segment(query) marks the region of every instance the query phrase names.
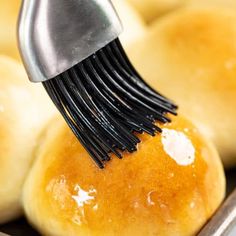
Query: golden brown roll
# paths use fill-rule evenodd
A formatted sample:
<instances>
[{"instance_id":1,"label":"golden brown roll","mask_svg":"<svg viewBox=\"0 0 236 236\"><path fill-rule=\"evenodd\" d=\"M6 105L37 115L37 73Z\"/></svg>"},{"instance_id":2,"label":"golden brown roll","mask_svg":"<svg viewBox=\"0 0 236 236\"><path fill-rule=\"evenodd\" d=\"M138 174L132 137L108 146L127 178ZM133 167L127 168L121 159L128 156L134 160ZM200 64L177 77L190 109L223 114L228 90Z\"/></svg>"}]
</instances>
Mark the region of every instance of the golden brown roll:
<instances>
[{"instance_id":1,"label":"golden brown roll","mask_svg":"<svg viewBox=\"0 0 236 236\"><path fill-rule=\"evenodd\" d=\"M175 10L179 9L180 7L191 6L197 7L200 6L209 6L213 7L217 6L224 7L231 7L236 8L236 1L234 0L144 0L125 0L128 2L135 8L147 23L151 23L158 17Z\"/></svg>"},{"instance_id":2,"label":"golden brown roll","mask_svg":"<svg viewBox=\"0 0 236 236\"><path fill-rule=\"evenodd\" d=\"M226 166L228 167L236 164L236 147L235 143L236 129L235 122L236 108L236 12L230 9L216 8L187 8L175 12L157 21L152 27L148 36L129 47L128 52L134 64L147 81L155 88L159 90L177 102L180 107L180 111L193 120L202 132L214 141Z\"/></svg>"},{"instance_id":3,"label":"golden brown roll","mask_svg":"<svg viewBox=\"0 0 236 236\"><path fill-rule=\"evenodd\" d=\"M236 1L234 0L191 0L187 1L188 5L196 7L201 6L214 7L218 6L219 7L229 7L236 8Z\"/></svg>"},{"instance_id":4,"label":"golden brown roll","mask_svg":"<svg viewBox=\"0 0 236 236\"><path fill-rule=\"evenodd\" d=\"M122 160L115 158L110 161L103 170L97 168L85 150L79 143L64 122L60 120L55 120L47 131L42 137L43 142L37 152L37 158L24 186L23 203L26 214L30 222L44 235L84 235L95 236L128 235L144 236L153 235L194 235L210 217L222 201L225 190L225 179L221 162L215 149L210 143L206 141L194 126L182 117L173 118L173 123L162 126L164 132L155 136L144 135L140 137L142 141L138 147L138 151L132 154L125 153Z\"/></svg>"},{"instance_id":5,"label":"golden brown roll","mask_svg":"<svg viewBox=\"0 0 236 236\"><path fill-rule=\"evenodd\" d=\"M122 42L125 46L132 43L133 42L135 42L138 38L143 37L146 32L146 26L143 20L136 10L125 0L112 0L113 3L117 11L122 22L124 28L124 32L121 34L120 38Z\"/></svg>"},{"instance_id":6,"label":"golden brown roll","mask_svg":"<svg viewBox=\"0 0 236 236\"><path fill-rule=\"evenodd\" d=\"M4 0L0 0L0 54L4 54L12 57L19 60L20 58L18 51L17 45L16 32L16 28L18 12L19 10L21 1L19 0L14 0L8 1Z\"/></svg>"},{"instance_id":7,"label":"golden brown roll","mask_svg":"<svg viewBox=\"0 0 236 236\"><path fill-rule=\"evenodd\" d=\"M144 19L147 23L151 23L154 20L161 15L162 15L178 8L182 6L186 3L187 3L192 0L126 0L131 3L143 17Z\"/></svg>"},{"instance_id":8,"label":"golden brown roll","mask_svg":"<svg viewBox=\"0 0 236 236\"><path fill-rule=\"evenodd\" d=\"M27 81L27 77L22 66L13 60L4 56L0 56L0 187L0 224L12 219L20 215L22 210L21 209L20 198L22 187L26 174L27 174L34 156L34 150L38 143L38 137L40 132L54 112L54 108L44 92L38 85L32 85Z\"/></svg>"}]
</instances>

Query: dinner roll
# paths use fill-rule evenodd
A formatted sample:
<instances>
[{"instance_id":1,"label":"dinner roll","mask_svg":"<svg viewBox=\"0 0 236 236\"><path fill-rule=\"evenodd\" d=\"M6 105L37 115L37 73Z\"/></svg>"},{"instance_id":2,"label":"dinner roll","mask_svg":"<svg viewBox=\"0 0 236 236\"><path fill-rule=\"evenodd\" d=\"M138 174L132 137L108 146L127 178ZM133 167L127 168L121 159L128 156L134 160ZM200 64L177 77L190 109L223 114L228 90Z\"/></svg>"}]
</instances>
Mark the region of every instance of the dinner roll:
<instances>
[{"instance_id":1,"label":"dinner roll","mask_svg":"<svg viewBox=\"0 0 236 236\"><path fill-rule=\"evenodd\" d=\"M167 96L175 100L180 107L180 111L193 120L202 132L214 141L226 166L228 167L236 164L236 147L235 143L236 129L235 122L236 108L236 12L230 9L216 8L185 8L169 15L158 21L153 25L150 34L138 42L130 46L128 50L129 54L138 70L153 87L161 91Z\"/></svg>"},{"instance_id":2,"label":"dinner roll","mask_svg":"<svg viewBox=\"0 0 236 236\"><path fill-rule=\"evenodd\" d=\"M19 0L14 0L8 1L4 0L0 0L0 54L4 54L20 60L20 58L17 46L16 28L18 13L20 6L21 1Z\"/></svg>"},{"instance_id":3,"label":"dinner roll","mask_svg":"<svg viewBox=\"0 0 236 236\"><path fill-rule=\"evenodd\" d=\"M168 13L181 7L188 6L188 5L196 7L201 6L213 6L211 7L219 6L224 7L226 6L235 8L236 6L236 1L234 0L144 0L127 0L130 4L134 6L136 10L137 10L147 23L152 23L155 19L164 14Z\"/></svg>"},{"instance_id":4,"label":"dinner roll","mask_svg":"<svg viewBox=\"0 0 236 236\"><path fill-rule=\"evenodd\" d=\"M188 3L188 5L196 7L201 6L214 7L216 6L221 7L219 6L224 7L231 7L235 8L236 6L236 1L234 0L189 0Z\"/></svg>"},{"instance_id":5,"label":"dinner roll","mask_svg":"<svg viewBox=\"0 0 236 236\"><path fill-rule=\"evenodd\" d=\"M131 3L143 17L144 19L147 23L151 23L154 20L161 15L162 15L178 8L182 6L192 0L126 0Z\"/></svg>"},{"instance_id":6,"label":"dinner roll","mask_svg":"<svg viewBox=\"0 0 236 236\"><path fill-rule=\"evenodd\" d=\"M54 108L44 92L39 85L32 85L27 81L27 77L22 66L13 60L4 56L0 56L0 187L0 224L10 220L20 215L21 211L20 197L23 183L26 175L30 167L34 154L34 150L38 143L39 134L54 112Z\"/></svg>"},{"instance_id":7,"label":"dinner roll","mask_svg":"<svg viewBox=\"0 0 236 236\"><path fill-rule=\"evenodd\" d=\"M120 38L124 46L125 46L135 41L146 33L146 26L142 18L141 17L132 6L126 1L128 0L112 0L113 3L115 7L122 22L124 28L124 32L121 34Z\"/></svg>"},{"instance_id":8,"label":"dinner roll","mask_svg":"<svg viewBox=\"0 0 236 236\"><path fill-rule=\"evenodd\" d=\"M145 134L140 136L142 141L138 146L138 151L132 154L125 153L122 160L114 157L103 170L98 168L64 122L59 119L50 124L45 134L41 137L42 143L37 152L37 159L32 168L24 186L23 197L24 208L29 221L44 235L71 235L108 236L117 235L121 236L130 235L140 236L159 235L194 235L211 216L223 199L225 191L225 179L222 166L217 153L213 146L207 142L193 125L182 117L176 117L171 124L162 125L163 133L153 137Z\"/></svg>"}]
</instances>

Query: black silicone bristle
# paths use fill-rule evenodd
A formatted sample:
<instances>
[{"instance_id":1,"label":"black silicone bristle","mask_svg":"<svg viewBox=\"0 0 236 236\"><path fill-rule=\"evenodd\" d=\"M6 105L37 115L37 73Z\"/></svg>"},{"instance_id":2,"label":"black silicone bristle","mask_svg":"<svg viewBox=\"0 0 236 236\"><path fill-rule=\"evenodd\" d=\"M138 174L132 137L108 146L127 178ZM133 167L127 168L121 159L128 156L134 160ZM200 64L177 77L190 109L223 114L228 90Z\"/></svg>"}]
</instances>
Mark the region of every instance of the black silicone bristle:
<instances>
[{"instance_id":1,"label":"black silicone bristle","mask_svg":"<svg viewBox=\"0 0 236 236\"><path fill-rule=\"evenodd\" d=\"M157 121L164 123L169 122L168 113L176 115L177 106L162 95L152 89L139 75L133 67L127 57L118 39L112 42L97 52L67 71L54 78L43 83L44 87L62 115L76 136L99 167L103 168L106 161L109 161L111 153L115 154L118 158L122 158L122 151L133 152L137 150L136 146L140 141L136 134L145 132L153 136L162 130L154 123Z\"/></svg>"}]
</instances>

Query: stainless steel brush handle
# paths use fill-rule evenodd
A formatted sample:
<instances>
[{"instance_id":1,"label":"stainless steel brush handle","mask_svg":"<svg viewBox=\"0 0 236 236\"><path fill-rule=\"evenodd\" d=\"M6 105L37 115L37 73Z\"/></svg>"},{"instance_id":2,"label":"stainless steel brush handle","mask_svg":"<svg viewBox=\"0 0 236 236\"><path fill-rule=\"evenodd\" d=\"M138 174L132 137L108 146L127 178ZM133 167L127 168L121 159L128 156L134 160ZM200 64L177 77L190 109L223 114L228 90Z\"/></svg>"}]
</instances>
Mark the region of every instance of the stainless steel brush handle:
<instances>
[{"instance_id":1,"label":"stainless steel brush handle","mask_svg":"<svg viewBox=\"0 0 236 236\"><path fill-rule=\"evenodd\" d=\"M18 25L18 39L21 55L29 77L32 82L42 82L55 77L72 67L100 49L118 37L122 30L122 26L110 0L23 0Z\"/></svg>"}]
</instances>

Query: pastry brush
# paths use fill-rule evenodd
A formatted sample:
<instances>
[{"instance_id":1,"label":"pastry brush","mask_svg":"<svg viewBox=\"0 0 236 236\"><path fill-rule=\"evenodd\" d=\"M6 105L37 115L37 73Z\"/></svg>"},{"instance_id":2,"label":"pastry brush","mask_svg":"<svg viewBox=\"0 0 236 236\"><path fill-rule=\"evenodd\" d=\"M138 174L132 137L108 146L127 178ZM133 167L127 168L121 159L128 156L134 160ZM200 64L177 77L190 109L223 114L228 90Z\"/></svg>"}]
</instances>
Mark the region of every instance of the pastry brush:
<instances>
[{"instance_id":1,"label":"pastry brush","mask_svg":"<svg viewBox=\"0 0 236 236\"><path fill-rule=\"evenodd\" d=\"M150 87L140 76L131 64L118 38L122 30L121 22L110 0L23 0L18 25L18 39L21 56L30 80L34 82L41 82L52 100L76 136L99 167L103 168L105 163L110 160L111 153L122 159L122 151L133 152L137 150L137 145L140 140L137 134L145 132L153 136L161 130L156 121L163 123L171 122L169 114L176 114L177 105Z\"/></svg>"}]
</instances>

